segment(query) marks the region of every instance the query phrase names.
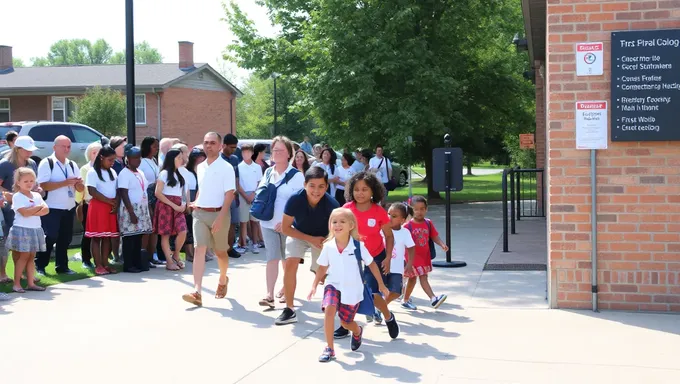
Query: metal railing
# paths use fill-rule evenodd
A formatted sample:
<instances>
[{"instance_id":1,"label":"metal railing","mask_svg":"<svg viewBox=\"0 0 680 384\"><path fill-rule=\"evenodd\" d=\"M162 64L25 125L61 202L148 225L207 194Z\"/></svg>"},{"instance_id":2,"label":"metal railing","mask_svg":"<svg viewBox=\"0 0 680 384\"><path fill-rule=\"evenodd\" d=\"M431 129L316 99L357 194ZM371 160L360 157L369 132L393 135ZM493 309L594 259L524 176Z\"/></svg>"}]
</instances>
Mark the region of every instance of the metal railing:
<instances>
[{"instance_id":1,"label":"metal railing","mask_svg":"<svg viewBox=\"0 0 680 384\"><path fill-rule=\"evenodd\" d=\"M509 233L516 234L516 221L520 221L522 217L545 217L545 198L544 169L529 169L511 168L503 170L502 181L503 236L503 252L509 252ZM510 203L510 208L508 211L508 200ZM510 196L508 196L508 185L510 192ZM510 228L508 228L508 221L510 221Z\"/></svg>"}]
</instances>

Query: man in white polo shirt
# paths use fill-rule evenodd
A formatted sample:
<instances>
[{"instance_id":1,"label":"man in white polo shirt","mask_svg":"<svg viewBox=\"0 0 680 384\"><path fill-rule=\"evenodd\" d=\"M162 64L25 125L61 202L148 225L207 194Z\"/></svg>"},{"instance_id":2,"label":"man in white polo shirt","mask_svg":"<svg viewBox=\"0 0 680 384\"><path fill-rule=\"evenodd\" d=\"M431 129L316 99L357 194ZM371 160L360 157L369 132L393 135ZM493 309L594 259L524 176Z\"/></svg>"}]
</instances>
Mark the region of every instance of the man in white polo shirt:
<instances>
[{"instance_id":1,"label":"man in white polo shirt","mask_svg":"<svg viewBox=\"0 0 680 384\"><path fill-rule=\"evenodd\" d=\"M220 271L219 281L215 296L217 299L226 297L228 280L226 275L228 267L229 258L227 253L230 246L228 239L230 220L230 208L234 197L235 185L235 173L233 167L219 155L222 148L222 139L220 135L214 132L209 132L204 137L203 148L207 156L206 160L197 166L198 189L196 199L190 206L193 210L193 225L195 250L193 268L195 291L191 293L183 295L184 300L197 306L202 306L202 282L205 266L205 257L208 246L214 250L217 257Z\"/></svg>"},{"instance_id":2,"label":"man in white polo shirt","mask_svg":"<svg viewBox=\"0 0 680 384\"><path fill-rule=\"evenodd\" d=\"M85 189L80 174L80 169L75 163L67 158L71 149L71 141L68 137L61 135L54 140L54 153L41 161L38 167L37 181L46 193L45 201L50 209L49 213L41 218L42 225L46 238L46 252L38 252L36 256L36 269L38 273L45 274L45 269L48 265L53 246L56 242L55 261L55 269L58 274L74 274L69 268L67 251L72 239L72 233L76 202L75 197L76 191L81 192Z\"/></svg>"}]
</instances>

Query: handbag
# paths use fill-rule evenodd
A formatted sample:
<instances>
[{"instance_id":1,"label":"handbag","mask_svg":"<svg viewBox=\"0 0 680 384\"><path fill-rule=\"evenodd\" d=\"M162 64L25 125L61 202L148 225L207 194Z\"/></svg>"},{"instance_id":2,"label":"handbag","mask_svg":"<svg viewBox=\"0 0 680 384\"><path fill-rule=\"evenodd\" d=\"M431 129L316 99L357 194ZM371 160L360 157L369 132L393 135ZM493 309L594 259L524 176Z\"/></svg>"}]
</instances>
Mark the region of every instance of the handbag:
<instances>
[{"instance_id":1,"label":"handbag","mask_svg":"<svg viewBox=\"0 0 680 384\"><path fill-rule=\"evenodd\" d=\"M398 186L398 184L393 174L392 177L384 185L387 191L394 191ZM386 158L383 158L378 166L379 170ZM386 172L388 172L389 160L386 161L388 161L388 165L386 167Z\"/></svg>"},{"instance_id":2,"label":"handbag","mask_svg":"<svg viewBox=\"0 0 680 384\"><path fill-rule=\"evenodd\" d=\"M363 300L359 303L359 307L357 313L369 316L373 316L375 312L373 296L370 289L368 288L366 284L364 271L361 253L361 243L357 240L353 239L355 247L355 255L359 269L363 285Z\"/></svg>"}]
</instances>

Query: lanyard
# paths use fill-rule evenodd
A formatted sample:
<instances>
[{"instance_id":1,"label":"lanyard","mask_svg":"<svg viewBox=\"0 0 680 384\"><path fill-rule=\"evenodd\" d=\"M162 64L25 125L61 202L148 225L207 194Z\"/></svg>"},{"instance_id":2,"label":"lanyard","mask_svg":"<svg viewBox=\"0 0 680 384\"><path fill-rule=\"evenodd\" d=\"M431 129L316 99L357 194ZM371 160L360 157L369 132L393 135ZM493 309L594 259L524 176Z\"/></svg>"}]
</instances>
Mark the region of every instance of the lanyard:
<instances>
[{"instance_id":1,"label":"lanyard","mask_svg":"<svg viewBox=\"0 0 680 384\"><path fill-rule=\"evenodd\" d=\"M66 168L65 170L64 166L63 168L59 162L57 162L57 166L60 168L63 173L65 177L65 179L68 179L68 173Z\"/></svg>"},{"instance_id":2,"label":"lanyard","mask_svg":"<svg viewBox=\"0 0 680 384\"><path fill-rule=\"evenodd\" d=\"M144 191L144 181L138 177L139 172L133 172L133 174L139 183L142 191Z\"/></svg>"}]
</instances>

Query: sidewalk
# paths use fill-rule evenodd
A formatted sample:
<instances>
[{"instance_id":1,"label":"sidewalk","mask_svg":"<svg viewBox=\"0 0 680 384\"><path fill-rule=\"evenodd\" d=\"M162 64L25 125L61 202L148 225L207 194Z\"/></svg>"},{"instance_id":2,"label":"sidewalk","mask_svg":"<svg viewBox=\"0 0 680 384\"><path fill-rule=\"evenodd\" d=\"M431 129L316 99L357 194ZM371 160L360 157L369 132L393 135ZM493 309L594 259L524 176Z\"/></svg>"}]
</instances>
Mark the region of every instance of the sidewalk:
<instances>
[{"instance_id":1,"label":"sidewalk","mask_svg":"<svg viewBox=\"0 0 680 384\"><path fill-rule=\"evenodd\" d=\"M450 270L436 269L430 280L436 292L449 293L449 299L437 312L430 309L420 288L415 289L417 312L402 310L396 302L392 307L401 326L401 336L391 341L384 326L367 325L364 343L358 352L349 351L349 338L336 343L338 360L324 365L315 361L324 346L319 290L311 303L304 300L314 276L308 272L309 262L300 267L297 299L299 323L280 327L273 324L281 305L274 311L262 311L257 303L264 291L264 254L245 256L231 263L228 300L212 299L217 281L216 262L209 263L210 274L205 277L204 308L191 308L179 297L192 289L190 270L175 273L159 269L147 274L100 277L51 287L47 292L30 294L0 308L0 342L5 351L0 361L2 382L17 384L48 382L71 384L110 383L325 383L570 383L677 383L680 372L680 317L674 315L548 310L541 292L510 291L514 285L525 285L526 275L500 271L481 271L500 234L501 224L495 204L453 205L454 223L453 235L454 259L468 261L468 267ZM443 208L433 207L430 215L443 236Z\"/></svg>"}]
</instances>

